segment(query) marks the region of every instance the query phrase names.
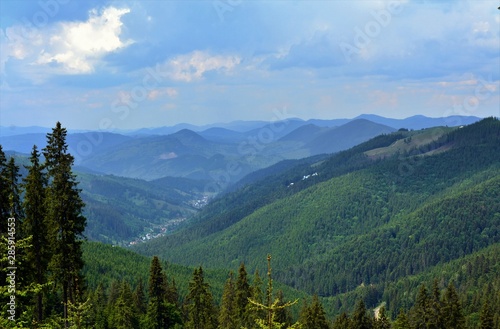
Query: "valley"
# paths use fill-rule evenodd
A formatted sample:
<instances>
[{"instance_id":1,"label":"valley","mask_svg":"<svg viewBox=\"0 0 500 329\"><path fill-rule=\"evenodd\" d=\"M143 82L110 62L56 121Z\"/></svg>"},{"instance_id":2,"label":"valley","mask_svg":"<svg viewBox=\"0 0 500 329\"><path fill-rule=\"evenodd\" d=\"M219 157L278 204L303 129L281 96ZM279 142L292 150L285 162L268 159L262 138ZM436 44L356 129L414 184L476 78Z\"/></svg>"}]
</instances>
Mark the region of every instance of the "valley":
<instances>
[{"instance_id":1,"label":"valley","mask_svg":"<svg viewBox=\"0 0 500 329\"><path fill-rule=\"evenodd\" d=\"M270 253L273 258L273 275L277 287L290 299L319 300L330 320L354 312L361 299L369 312L377 310L396 320L400 308L412 316L422 286L433 287L445 295L451 285L457 289L468 327L476 326L486 295L494 310L499 307L500 269L497 264L500 238L500 124L497 118L487 118L468 125L427 127L416 130L404 127L394 128L360 118L332 128L295 120L289 131L265 143L258 139L260 129L247 134L212 127L204 132L182 129L169 135L123 136L80 160L75 172L87 222L84 234L89 241L84 243L85 275L92 290L109 289L120 280L126 280L133 288L146 281L150 259L159 255L169 276L177 281L180 295L190 294L189 277L201 265L205 269L217 304L222 305L227 273L244 264L250 273L266 273L265 258ZM29 159L20 149L5 152L21 166L20 175L26 178ZM290 310L294 318L302 317L297 306ZM129 259L135 259L136 265L131 265Z\"/></svg>"}]
</instances>

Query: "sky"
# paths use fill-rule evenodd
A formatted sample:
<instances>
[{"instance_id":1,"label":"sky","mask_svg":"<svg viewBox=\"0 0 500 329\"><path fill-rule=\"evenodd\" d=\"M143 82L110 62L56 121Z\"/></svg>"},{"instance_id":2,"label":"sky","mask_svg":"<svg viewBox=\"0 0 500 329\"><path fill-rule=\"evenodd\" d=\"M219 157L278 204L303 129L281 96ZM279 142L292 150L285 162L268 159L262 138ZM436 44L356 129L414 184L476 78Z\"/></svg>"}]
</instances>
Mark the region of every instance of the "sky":
<instances>
[{"instance_id":1,"label":"sky","mask_svg":"<svg viewBox=\"0 0 500 329\"><path fill-rule=\"evenodd\" d=\"M434 117L454 115L500 116L500 1L360 0L343 1L283 0L260 1L254 0L139 1L69 0L1 0L0 8L0 126L54 126L57 120L70 129L107 130L167 126L183 123L200 125L238 120L260 120L273 121L287 118L318 119L352 118L362 114L374 114L394 118L403 118L419 114Z\"/></svg>"}]
</instances>

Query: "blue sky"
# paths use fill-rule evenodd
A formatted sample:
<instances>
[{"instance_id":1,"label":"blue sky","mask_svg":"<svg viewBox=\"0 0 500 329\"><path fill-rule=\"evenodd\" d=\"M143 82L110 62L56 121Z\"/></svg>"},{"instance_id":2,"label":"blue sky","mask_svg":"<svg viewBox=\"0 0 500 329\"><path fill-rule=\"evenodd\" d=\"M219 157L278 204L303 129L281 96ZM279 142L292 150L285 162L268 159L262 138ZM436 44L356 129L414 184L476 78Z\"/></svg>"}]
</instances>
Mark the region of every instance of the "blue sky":
<instances>
[{"instance_id":1,"label":"blue sky","mask_svg":"<svg viewBox=\"0 0 500 329\"><path fill-rule=\"evenodd\" d=\"M158 1L1 0L0 5L0 126L53 126L57 120L70 129L126 129L172 125L183 122L201 124L239 120L274 120L288 117L332 119L353 117L367 112L400 119L418 114L434 117L453 115L500 116L500 13L498 1L432 1L428 0L274 1L237 0Z\"/></svg>"}]
</instances>

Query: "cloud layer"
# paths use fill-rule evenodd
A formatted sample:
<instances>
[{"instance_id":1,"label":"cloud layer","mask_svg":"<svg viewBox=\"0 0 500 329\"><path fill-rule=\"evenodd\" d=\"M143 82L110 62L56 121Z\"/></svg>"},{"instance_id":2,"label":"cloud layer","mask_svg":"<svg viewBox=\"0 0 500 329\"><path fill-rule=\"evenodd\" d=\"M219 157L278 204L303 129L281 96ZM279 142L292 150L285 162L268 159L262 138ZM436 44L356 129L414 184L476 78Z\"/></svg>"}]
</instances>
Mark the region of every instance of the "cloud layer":
<instances>
[{"instance_id":1,"label":"cloud layer","mask_svg":"<svg viewBox=\"0 0 500 329\"><path fill-rule=\"evenodd\" d=\"M202 1L198 2L172 1L108 1L70 2L55 0L48 2L26 1L17 6L3 1L0 13L0 86L1 125L51 125L57 120L65 120L78 128L96 128L103 119L110 119L116 127L157 126L183 122L202 123L243 119L272 119L273 110L286 107L290 116L323 118L350 117L365 113L402 117L418 114L437 116L450 113L484 116L499 115L500 45L500 14L497 2L468 0L444 2L413 0L349 1ZM129 107L126 117L113 106L118 103Z\"/></svg>"}]
</instances>

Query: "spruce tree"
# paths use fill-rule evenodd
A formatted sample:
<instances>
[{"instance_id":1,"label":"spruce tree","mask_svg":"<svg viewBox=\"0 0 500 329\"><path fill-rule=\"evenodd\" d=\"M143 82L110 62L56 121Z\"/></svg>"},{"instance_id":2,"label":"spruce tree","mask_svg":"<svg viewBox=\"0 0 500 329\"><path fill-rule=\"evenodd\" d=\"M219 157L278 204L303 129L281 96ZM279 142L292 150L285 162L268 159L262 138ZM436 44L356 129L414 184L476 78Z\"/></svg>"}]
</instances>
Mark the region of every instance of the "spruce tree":
<instances>
[{"instance_id":1,"label":"spruce tree","mask_svg":"<svg viewBox=\"0 0 500 329\"><path fill-rule=\"evenodd\" d=\"M370 329L373 327L372 322L372 320L367 313L367 308L366 310L365 304L363 300L359 300L359 301L356 306L356 308L352 316L351 321L351 329Z\"/></svg>"},{"instance_id":2,"label":"spruce tree","mask_svg":"<svg viewBox=\"0 0 500 329\"><path fill-rule=\"evenodd\" d=\"M19 166L16 165L14 157L11 157L7 163L6 172L7 181L8 201L8 216L16 219L16 222L21 223L23 219L23 210L21 204L20 193L20 189L18 181L21 176L19 173ZM21 230L16 235L17 239L26 237ZM19 231L20 225L16 225Z\"/></svg>"},{"instance_id":3,"label":"spruce tree","mask_svg":"<svg viewBox=\"0 0 500 329\"><path fill-rule=\"evenodd\" d=\"M99 283L96 289L91 295L91 304L92 306L90 314L90 320L94 327L94 329L108 329L107 312L106 308L107 302L107 297L102 283Z\"/></svg>"},{"instance_id":4,"label":"spruce tree","mask_svg":"<svg viewBox=\"0 0 500 329\"><path fill-rule=\"evenodd\" d=\"M411 311L410 322L413 327L418 328L429 328L431 321L430 300L426 286L422 284L419 290L417 295L415 304Z\"/></svg>"},{"instance_id":5,"label":"spruce tree","mask_svg":"<svg viewBox=\"0 0 500 329\"><path fill-rule=\"evenodd\" d=\"M224 286L221 304L219 314L219 329L231 329L240 327L238 324L238 312L236 300L236 295L234 281L233 276L233 272L231 271L227 280Z\"/></svg>"},{"instance_id":6,"label":"spruce tree","mask_svg":"<svg viewBox=\"0 0 500 329\"><path fill-rule=\"evenodd\" d=\"M24 180L24 186L25 192L23 205L25 216L22 226L22 230L25 236L31 236L31 245L26 253L26 262L29 266L30 280L41 286L46 283L48 266L50 260L51 252L49 248L48 233L48 228L46 222L46 203L45 197L47 181L39 160L39 154L36 145L33 148L30 159L32 165L25 167L28 169L28 173ZM43 318L43 295L42 291L38 291L36 295L35 312L37 321L41 322Z\"/></svg>"},{"instance_id":7,"label":"spruce tree","mask_svg":"<svg viewBox=\"0 0 500 329\"><path fill-rule=\"evenodd\" d=\"M131 288L128 282L123 281L121 285L121 289L120 294L113 308L113 312L111 318L110 318L113 328L118 329L135 329L139 327L138 315L133 303L130 303L133 299Z\"/></svg>"},{"instance_id":8,"label":"spruce tree","mask_svg":"<svg viewBox=\"0 0 500 329\"><path fill-rule=\"evenodd\" d=\"M179 295L175 279L172 279L171 283L167 284L166 295L166 301L171 304L175 305L178 308L180 308L179 297Z\"/></svg>"},{"instance_id":9,"label":"spruce tree","mask_svg":"<svg viewBox=\"0 0 500 329\"><path fill-rule=\"evenodd\" d=\"M311 305L305 304L301 312L299 321L303 327L310 329L329 329L329 325L322 305L316 293L313 297Z\"/></svg>"},{"instance_id":10,"label":"spruce tree","mask_svg":"<svg viewBox=\"0 0 500 329\"><path fill-rule=\"evenodd\" d=\"M4 152L0 144L0 224L1 222L0 229L0 235L7 231L7 220L9 216L10 211L9 210L9 190L8 186L9 186L8 180L7 169L7 160Z\"/></svg>"},{"instance_id":11,"label":"spruce tree","mask_svg":"<svg viewBox=\"0 0 500 329\"><path fill-rule=\"evenodd\" d=\"M386 311L384 306L382 306L379 310L378 314L374 322L374 328L377 329L389 329L391 328L391 324L387 316Z\"/></svg>"},{"instance_id":12,"label":"spruce tree","mask_svg":"<svg viewBox=\"0 0 500 329\"><path fill-rule=\"evenodd\" d=\"M429 302L429 307L430 319L429 328L434 329L444 328L443 310L442 309L443 307L441 299L441 295L437 280L434 280L432 292Z\"/></svg>"},{"instance_id":13,"label":"spruce tree","mask_svg":"<svg viewBox=\"0 0 500 329\"><path fill-rule=\"evenodd\" d=\"M238 275L236 283L235 298L236 305L237 309L237 313L239 324L244 326L249 324L248 303L249 303L248 299L252 296L250 284L248 282L248 278L246 269L244 263L241 263L238 271Z\"/></svg>"},{"instance_id":14,"label":"spruce tree","mask_svg":"<svg viewBox=\"0 0 500 329\"><path fill-rule=\"evenodd\" d=\"M494 321L493 316L488 300L488 298L485 298L485 302L483 303L480 315L480 329L493 329L494 327Z\"/></svg>"},{"instance_id":15,"label":"spruce tree","mask_svg":"<svg viewBox=\"0 0 500 329\"><path fill-rule=\"evenodd\" d=\"M282 290L278 290L276 294L275 298L277 302L277 308L275 314L275 318L276 322L280 323L286 326L286 327L291 326L292 322L292 315L291 315L289 307L284 306L286 305L284 294Z\"/></svg>"},{"instance_id":16,"label":"spruce tree","mask_svg":"<svg viewBox=\"0 0 500 329\"><path fill-rule=\"evenodd\" d=\"M154 256L151 263L149 281L149 300L144 327L152 329L159 329L168 328L182 322L179 310L178 310L176 305L168 301L167 298L168 285L166 276L162 268L158 257Z\"/></svg>"},{"instance_id":17,"label":"spruce tree","mask_svg":"<svg viewBox=\"0 0 500 329\"><path fill-rule=\"evenodd\" d=\"M258 270L254 271L254 275L251 287L251 299L257 303L262 305L263 299L263 292L262 290L263 282ZM252 327L253 324L255 324L256 319L265 318L265 313L263 309L259 307L252 303L247 304L248 322L248 327Z\"/></svg>"},{"instance_id":18,"label":"spruce tree","mask_svg":"<svg viewBox=\"0 0 500 329\"><path fill-rule=\"evenodd\" d=\"M135 308L140 315L144 315L146 313L147 307L147 303L146 296L144 290L144 284L142 278L139 278L139 280L135 290L134 289L133 298Z\"/></svg>"},{"instance_id":19,"label":"spruce tree","mask_svg":"<svg viewBox=\"0 0 500 329\"><path fill-rule=\"evenodd\" d=\"M43 150L49 181L47 192L47 222L50 228L49 236L53 254L50 264L50 269L53 279L62 291L63 313L66 329L68 325L68 302L74 303L78 298L83 286L83 278L81 272L83 265L81 244L86 223L86 218L82 215L84 204L80 196L80 191L77 187L76 177L72 172L72 166L74 162L74 157L68 153L68 147L66 143L67 132L58 121L56 126L47 136L47 145Z\"/></svg>"},{"instance_id":20,"label":"spruce tree","mask_svg":"<svg viewBox=\"0 0 500 329\"><path fill-rule=\"evenodd\" d=\"M400 311L394 322L393 327L393 329L411 329L411 328L406 312L402 309L400 309Z\"/></svg>"},{"instance_id":21,"label":"spruce tree","mask_svg":"<svg viewBox=\"0 0 500 329\"><path fill-rule=\"evenodd\" d=\"M462 310L461 304L453 283L450 282L445 292L443 304L443 316L444 328L451 329L460 329L465 328L465 319L463 315Z\"/></svg>"},{"instance_id":22,"label":"spruce tree","mask_svg":"<svg viewBox=\"0 0 500 329\"><path fill-rule=\"evenodd\" d=\"M255 320L258 328L265 329L279 329L284 328L285 324L277 321L276 316L277 311L281 309L287 308L297 303L298 299L293 302L282 303L278 298L275 299L273 295L273 284L271 262L271 255L267 255L268 269L268 283L266 293L266 304L260 303L252 299L248 301L258 308L264 310L266 314L264 318L258 318ZM300 323L296 323L288 328L292 329L295 328L300 328Z\"/></svg>"},{"instance_id":23,"label":"spruce tree","mask_svg":"<svg viewBox=\"0 0 500 329\"><path fill-rule=\"evenodd\" d=\"M189 284L189 291L186 297L186 305L188 313L188 318L184 328L191 329L213 329L217 328L216 310L215 309L212 295L210 291L210 286L205 281L202 267L194 269L193 277Z\"/></svg>"},{"instance_id":24,"label":"spruce tree","mask_svg":"<svg viewBox=\"0 0 500 329\"><path fill-rule=\"evenodd\" d=\"M333 323L333 329L350 329L351 327L351 320L347 314L348 313L343 312L343 313L336 317Z\"/></svg>"}]
</instances>

